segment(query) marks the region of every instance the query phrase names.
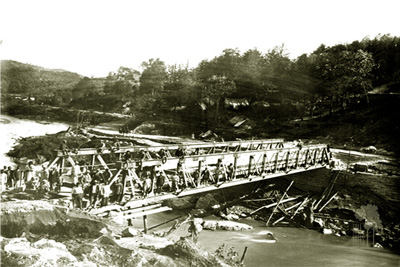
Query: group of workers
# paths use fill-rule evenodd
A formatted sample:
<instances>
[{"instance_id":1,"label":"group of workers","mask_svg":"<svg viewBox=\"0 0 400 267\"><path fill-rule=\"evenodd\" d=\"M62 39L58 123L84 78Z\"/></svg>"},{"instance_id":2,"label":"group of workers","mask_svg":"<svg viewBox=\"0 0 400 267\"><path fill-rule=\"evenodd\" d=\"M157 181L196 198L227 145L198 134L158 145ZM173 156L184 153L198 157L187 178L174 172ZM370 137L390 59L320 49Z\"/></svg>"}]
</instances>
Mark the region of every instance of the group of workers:
<instances>
[{"instance_id":1,"label":"group of workers","mask_svg":"<svg viewBox=\"0 0 400 267\"><path fill-rule=\"evenodd\" d=\"M184 157L182 156L178 161L177 166L175 171L167 171L167 173L161 169L161 165L150 166L142 168L140 164L134 170L137 175L133 177L134 186L142 192L142 196L145 197L151 194L157 195L166 192L178 193L186 188L195 188L204 185L218 184L223 181L228 181L234 179L234 167L232 163L226 166L220 161L214 171L206 166L201 172L197 169L190 172L184 169ZM123 165L121 173L122 175L121 180L126 182L126 178L129 173L129 168L126 161ZM129 161L130 157L126 155L131 153L129 151L125 154L124 160Z\"/></svg>"},{"instance_id":2,"label":"group of workers","mask_svg":"<svg viewBox=\"0 0 400 267\"><path fill-rule=\"evenodd\" d=\"M62 186L72 185L72 207L82 209L84 199L89 203L89 207L105 206L112 202L122 202L126 188L127 177L132 178L131 197L137 197L136 193L144 198L150 195L156 195L168 192L177 193L187 188L195 188L202 185L217 184L222 181L232 180L234 176L233 164L226 166L220 161L214 172L206 166L201 172L197 170L190 172L184 169L184 157L193 153L202 153L199 151L187 151L183 148L179 148L174 151L162 149L156 153L142 150L133 152L127 151L119 157L123 164L119 176L115 177L109 168L90 167L83 161L73 162L72 166L61 173L59 167L42 165L38 171L31 160L22 171L18 168L5 167L1 171L2 190L6 189L17 188L21 190L32 189L39 193L52 192L60 193ZM142 167L143 160L154 158L162 159L162 163L166 162L169 157L179 158L178 164L175 171L163 171L161 165ZM121 148L121 144L116 138L113 142L101 140L96 149L100 155L105 149L116 151ZM59 147L66 157L73 155L74 151L68 148L65 139ZM134 169L127 163L135 162Z\"/></svg>"},{"instance_id":3,"label":"group of workers","mask_svg":"<svg viewBox=\"0 0 400 267\"><path fill-rule=\"evenodd\" d=\"M30 189L35 191L38 193L46 192L51 190L55 190L62 187L62 182L58 173L57 169L53 168L49 170L43 165L41 170L35 170L34 166L33 161L29 161L24 170L20 169L19 164L14 170L11 166L5 167L1 171L1 190L3 191L9 189L16 189L20 191L25 191L26 189Z\"/></svg>"}]
</instances>

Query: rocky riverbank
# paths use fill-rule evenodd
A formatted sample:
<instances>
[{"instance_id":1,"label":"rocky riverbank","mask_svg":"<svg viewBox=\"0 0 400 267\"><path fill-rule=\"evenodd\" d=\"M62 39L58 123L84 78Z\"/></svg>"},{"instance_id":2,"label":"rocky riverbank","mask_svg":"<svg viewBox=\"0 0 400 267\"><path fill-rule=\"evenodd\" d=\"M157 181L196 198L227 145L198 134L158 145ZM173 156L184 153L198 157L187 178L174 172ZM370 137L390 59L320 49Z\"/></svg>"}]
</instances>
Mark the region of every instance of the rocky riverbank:
<instances>
[{"instance_id":1,"label":"rocky riverbank","mask_svg":"<svg viewBox=\"0 0 400 267\"><path fill-rule=\"evenodd\" d=\"M117 224L112 221L91 216L78 211L71 211L64 206L52 204L48 201L28 201L20 200L16 201L3 202L1 208L1 228L2 232L1 241L1 263L5 266L147 266L227 266L226 260L221 259L218 254L208 253L190 239L183 237L177 243L161 237L139 233L135 236L125 237L123 226ZM228 265L233 266L239 265L231 260Z\"/></svg>"}]
</instances>

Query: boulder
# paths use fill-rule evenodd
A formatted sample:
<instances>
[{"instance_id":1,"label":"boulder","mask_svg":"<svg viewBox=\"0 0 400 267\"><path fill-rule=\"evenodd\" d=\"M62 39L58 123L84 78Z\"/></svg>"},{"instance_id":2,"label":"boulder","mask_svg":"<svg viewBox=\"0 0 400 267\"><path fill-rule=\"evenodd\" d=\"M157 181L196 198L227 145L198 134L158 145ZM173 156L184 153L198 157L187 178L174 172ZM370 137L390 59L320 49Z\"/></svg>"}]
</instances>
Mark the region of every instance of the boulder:
<instances>
[{"instance_id":1,"label":"boulder","mask_svg":"<svg viewBox=\"0 0 400 267\"><path fill-rule=\"evenodd\" d=\"M119 224L123 224L124 222L124 217L122 213L120 212L110 211L108 214L111 219L112 220L116 223Z\"/></svg>"},{"instance_id":2,"label":"boulder","mask_svg":"<svg viewBox=\"0 0 400 267\"><path fill-rule=\"evenodd\" d=\"M203 209L208 210L206 209L211 209L216 206L220 204L219 203L217 200L216 201L212 194L208 194L199 198L196 204L196 209Z\"/></svg>"},{"instance_id":3,"label":"boulder","mask_svg":"<svg viewBox=\"0 0 400 267\"><path fill-rule=\"evenodd\" d=\"M199 217L205 214L206 214L206 210L202 209L192 209L190 213L195 217Z\"/></svg>"},{"instance_id":4,"label":"boulder","mask_svg":"<svg viewBox=\"0 0 400 267\"><path fill-rule=\"evenodd\" d=\"M321 228L325 227L324 226L324 222L323 219L319 218L315 218L314 221L314 223L320 227Z\"/></svg>"},{"instance_id":5,"label":"boulder","mask_svg":"<svg viewBox=\"0 0 400 267\"><path fill-rule=\"evenodd\" d=\"M195 205L192 197L182 197L184 198L179 198L169 199L165 201L165 205L174 209L189 209L194 208Z\"/></svg>"},{"instance_id":6,"label":"boulder","mask_svg":"<svg viewBox=\"0 0 400 267\"><path fill-rule=\"evenodd\" d=\"M357 172L367 172L368 170L368 165L363 163L358 163L354 165L354 170Z\"/></svg>"},{"instance_id":7,"label":"boulder","mask_svg":"<svg viewBox=\"0 0 400 267\"><path fill-rule=\"evenodd\" d=\"M228 230L232 231L249 230L253 227L246 224L229 221L223 221L209 220L205 220L203 224L203 229L210 230Z\"/></svg>"},{"instance_id":8,"label":"boulder","mask_svg":"<svg viewBox=\"0 0 400 267\"><path fill-rule=\"evenodd\" d=\"M333 234L333 233L332 229L324 228L323 230L323 234Z\"/></svg>"},{"instance_id":9,"label":"boulder","mask_svg":"<svg viewBox=\"0 0 400 267\"><path fill-rule=\"evenodd\" d=\"M121 234L122 234L122 237L133 237L138 236L142 233L140 231L131 227L127 227L127 228L123 230Z\"/></svg>"}]
</instances>

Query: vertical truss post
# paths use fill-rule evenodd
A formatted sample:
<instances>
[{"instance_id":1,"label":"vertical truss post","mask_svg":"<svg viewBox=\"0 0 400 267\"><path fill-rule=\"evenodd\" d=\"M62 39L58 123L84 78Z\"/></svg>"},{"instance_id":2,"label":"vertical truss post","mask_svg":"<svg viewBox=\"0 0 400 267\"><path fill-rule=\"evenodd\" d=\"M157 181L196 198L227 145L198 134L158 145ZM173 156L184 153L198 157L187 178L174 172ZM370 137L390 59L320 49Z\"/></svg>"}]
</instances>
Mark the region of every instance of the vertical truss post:
<instances>
[{"instance_id":1,"label":"vertical truss post","mask_svg":"<svg viewBox=\"0 0 400 267\"><path fill-rule=\"evenodd\" d=\"M305 160L305 169L307 167L308 161L309 156L310 152L309 150L306 151Z\"/></svg>"},{"instance_id":2,"label":"vertical truss post","mask_svg":"<svg viewBox=\"0 0 400 267\"><path fill-rule=\"evenodd\" d=\"M144 228L144 232L146 235L148 231L147 224L147 215L143 215L143 222Z\"/></svg>"},{"instance_id":3,"label":"vertical truss post","mask_svg":"<svg viewBox=\"0 0 400 267\"><path fill-rule=\"evenodd\" d=\"M94 168L96 155L94 153L92 156L91 164L92 170Z\"/></svg>"},{"instance_id":4,"label":"vertical truss post","mask_svg":"<svg viewBox=\"0 0 400 267\"><path fill-rule=\"evenodd\" d=\"M287 171L289 166L290 151L287 151L286 159L285 164L285 171Z\"/></svg>"},{"instance_id":5,"label":"vertical truss post","mask_svg":"<svg viewBox=\"0 0 400 267\"><path fill-rule=\"evenodd\" d=\"M254 156L252 155L251 154L249 158L248 173L248 177L250 177L251 173L252 165L253 167Z\"/></svg>"},{"instance_id":6,"label":"vertical truss post","mask_svg":"<svg viewBox=\"0 0 400 267\"><path fill-rule=\"evenodd\" d=\"M278 168L278 162L279 156L279 152L276 152L275 160L274 173L276 173Z\"/></svg>"},{"instance_id":7,"label":"vertical truss post","mask_svg":"<svg viewBox=\"0 0 400 267\"><path fill-rule=\"evenodd\" d=\"M267 154L266 153L263 155L262 168L262 173L265 173L266 172L265 167L267 158Z\"/></svg>"},{"instance_id":8,"label":"vertical truss post","mask_svg":"<svg viewBox=\"0 0 400 267\"><path fill-rule=\"evenodd\" d=\"M65 163L65 159L63 156L61 162L60 168L61 166L59 176L60 174L61 176L64 169Z\"/></svg>"},{"instance_id":9,"label":"vertical truss post","mask_svg":"<svg viewBox=\"0 0 400 267\"><path fill-rule=\"evenodd\" d=\"M234 155L234 160L233 173L233 177L231 178L236 179L237 168L237 164L238 156L236 155Z\"/></svg>"},{"instance_id":10,"label":"vertical truss post","mask_svg":"<svg viewBox=\"0 0 400 267\"><path fill-rule=\"evenodd\" d=\"M300 148L297 152L295 164L294 168L297 169L298 167L299 160L300 154Z\"/></svg>"},{"instance_id":11,"label":"vertical truss post","mask_svg":"<svg viewBox=\"0 0 400 267\"><path fill-rule=\"evenodd\" d=\"M318 148L314 150L314 154L313 165L316 165L317 161L317 157L319 150Z\"/></svg>"},{"instance_id":12,"label":"vertical truss post","mask_svg":"<svg viewBox=\"0 0 400 267\"><path fill-rule=\"evenodd\" d=\"M203 166L203 160L199 160L198 167L199 176L201 174Z\"/></svg>"}]
</instances>

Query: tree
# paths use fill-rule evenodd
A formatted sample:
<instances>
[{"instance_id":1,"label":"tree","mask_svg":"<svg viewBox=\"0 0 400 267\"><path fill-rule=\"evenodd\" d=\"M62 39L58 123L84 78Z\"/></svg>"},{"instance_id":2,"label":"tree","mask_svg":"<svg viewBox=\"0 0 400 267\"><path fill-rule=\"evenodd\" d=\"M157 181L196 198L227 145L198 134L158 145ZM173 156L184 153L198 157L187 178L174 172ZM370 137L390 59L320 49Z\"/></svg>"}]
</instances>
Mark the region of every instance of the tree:
<instances>
[{"instance_id":1,"label":"tree","mask_svg":"<svg viewBox=\"0 0 400 267\"><path fill-rule=\"evenodd\" d=\"M7 78L7 87L9 87L5 90L9 93L20 94L28 94L29 98L37 86L38 81L36 71L30 66L23 65L19 66L14 66L6 70L3 76Z\"/></svg>"},{"instance_id":2,"label":"tree","mask_svg":"<svg viewBox=\"0 0 400 267\"><path fill-rule=\"evenodd\" d=\"M96 94L97 92L95 84L92 82L90 78L86 77L84 77L75 85L72 91L73 91L73 94L74 98L78 98L90 96Z\"/></svg>"},{"instance_id":3,"label":"tree","mask_svg":"<svg viewBox=\"0 0 400 267\"><path fill-rule=\"evenodd\" d=\"M119 95L122 97L131 96L134 92L138 91L139 86L139 82L140 72L136 70L124 67L120 67L116 72L110 72L106 79L106 81L104 85L104 89L103 89L106 94Z\"/></svg>"},{"instance_id":4,"label":"tree","mask_svg":"<svg viewBox=\"0 0 400 267\"><path fill-rule=\"evenodd\" d=\"M266 91L261 81L261 76L262 65L264 58L261 52L256 49L252 49L247 51L241 56L236 80L235 81L237 89L237 93L238 97L247 97L252 99L261 100L266 96Z\"/></svg>"},{"instance_id":5,"label":"tree","mask_svg":"<svg viewBox=\"0 0 400 267\"><path fill-rule=\"evenodd\" d=\"M289 74L292 67L292 63L288 56L286 50L282 44L281 46L277 46L273 49L268 51L265 56L262 64L261 77L261 81L263 86L268 90L279 90L283 97L290 98L293 96L294 87L292 86L290 76Z\"/></svg>"},{"instance_id":6,"label":"tree","mask_svg":"<svg viewBox=\"0 0 400 267\"><path fill-rule=\"evenodd\" d=\"M144 94L148 94L155 95L163 90L165 82L166 82L167 78L166 66L165 66L164 62L157 58L157 60L151 59L147 62L143 62L140 66L144 69L139 79L140 83L140 92Z\"/></svg>"},{"instance_id":7,"label":"tree","mask_svg":"<svg viewBox=\"0 0 400 267\"><path fill-rule=\"evenodd\" d=\"M186 105L195 100L197 95L195 89L196 83L194 73L186 65L185 67L174 65L168 67L168 78L165 84L164 89L164 96L168 104L172 106L182 105Z\"/></svg>"},{"instance_id":8,"label":"tree","mask_svg":"<svg viewBox=\"0 0 400 267\"><path fill-rule=\"evenodd\" d=\"M330 48L321 47L311 54L315 57L315 68L313 72L314 78L319 80L318 93L323 100L326 97L330 99L330 112L333 111L334 100L343 102L347 99L349 94L365 94L368 103L368 92L372 87L371 74L374 64L372 57L369 53L362 50L352 51L348 46L342 45L338 45Z\"/></svg>"},{"instance_id":9,"label":"tree","mask_svg":"<svg viewBox=\"0 0 400 267\"><path fill-rule=\"evenodd\" d=\"M215 104L215 114L214 118L216 123L220 122L219 121L219 109L221 100L225 100L223 99L234 91L236 87L235 83L224 76L219 76L215 75L208 79L208 80L203 92L204 96L204 97L211 98Z\"/></svg>"}]
</instances>

